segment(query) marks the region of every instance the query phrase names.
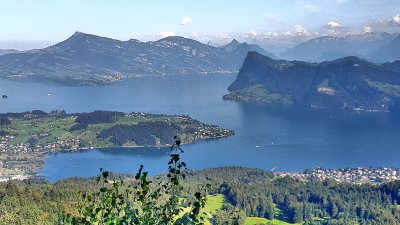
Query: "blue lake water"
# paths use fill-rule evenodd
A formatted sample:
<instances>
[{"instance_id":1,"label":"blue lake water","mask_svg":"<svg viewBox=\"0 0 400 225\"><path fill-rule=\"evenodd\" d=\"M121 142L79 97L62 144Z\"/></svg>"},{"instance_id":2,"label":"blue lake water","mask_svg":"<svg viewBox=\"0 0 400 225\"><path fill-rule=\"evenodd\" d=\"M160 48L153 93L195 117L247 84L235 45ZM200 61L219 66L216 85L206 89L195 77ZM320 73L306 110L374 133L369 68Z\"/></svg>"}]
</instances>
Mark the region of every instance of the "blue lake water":
<instances>
[{"instance_id":1,"label":"blue lake water","mask_svg":"<svg viewBox=\"0 0 400 225\"><path fill-rule=\"evenodd\" d=\"M241 103L222 100L223 94L227 93L226 87L235 79L235 75L221 75L217 76L180 76L136 78L107 86L89 87L71 87L4 80L0 80L0 94L7 94L9 98L0 100L0 112L17 112L35 109L45 110L64 109L68 112L87 112L99 109L129 112L145 112L175 114L186 114L201 121L215 124L234 130L236 134L228 138L185 145L183 158L189 168L194 169L232 165L261 168L269 170L273 168L278 171L296 171L317 166L331 168L365 166L387 166L400 167L400 116L392 113L362 113L309 109L293 106ZM151 174L155 174L166 171L168 156L168 149L148 148L117 148L113 149L91 150L68 153L49 154L44 167L39 172L51 181L68 177L97 175L100 167L117 172L136 172L140 164L144 164Z\"/></svg>"}]
</instances>

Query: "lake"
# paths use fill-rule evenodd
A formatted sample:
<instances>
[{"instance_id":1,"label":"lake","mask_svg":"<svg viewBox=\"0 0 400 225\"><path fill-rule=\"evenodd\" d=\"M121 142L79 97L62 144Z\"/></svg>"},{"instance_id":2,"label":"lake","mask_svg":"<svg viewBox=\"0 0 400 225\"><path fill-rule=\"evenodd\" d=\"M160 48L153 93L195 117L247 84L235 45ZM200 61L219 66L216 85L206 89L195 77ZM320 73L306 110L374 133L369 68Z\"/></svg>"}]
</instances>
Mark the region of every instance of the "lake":
<instances>
[{"instance_id":1,"label":"lake","mask_svg":"<svg viewBox=\"0 0 400 225\"><path fill-rule=\"evenodd\" d=\"M46 84L0 80L0 94L7 94L9 98L0 100L0 112L18 112L36 109L48 111L56 109L64 109L68 112L87 112L100 109L128 112L144 112L174 114L186 114L203 122L216 124L236 131L234 136L217 140L196 143L183 146L185 152L182 157L190 169L198 169L233 165L279 171L298 171L318 166L329 168L368 166L400 167L400 117L392 113L363 113L310 109L293 106L241 103L223 100L222 96L227 93L226 87L235 79L236 75L204 75L196 76L144 77L131 79L107 86L85 87L68 87ZM141 163L152 175L167 171L168 149L162 148L114 148L99 150L97 149L77 152L48 154L44 167L38 172L53 182L66 177L85 176L93 176L99 174L99 168L104 168L110 171L135 173Z\"/></svg>"}]
</instances>

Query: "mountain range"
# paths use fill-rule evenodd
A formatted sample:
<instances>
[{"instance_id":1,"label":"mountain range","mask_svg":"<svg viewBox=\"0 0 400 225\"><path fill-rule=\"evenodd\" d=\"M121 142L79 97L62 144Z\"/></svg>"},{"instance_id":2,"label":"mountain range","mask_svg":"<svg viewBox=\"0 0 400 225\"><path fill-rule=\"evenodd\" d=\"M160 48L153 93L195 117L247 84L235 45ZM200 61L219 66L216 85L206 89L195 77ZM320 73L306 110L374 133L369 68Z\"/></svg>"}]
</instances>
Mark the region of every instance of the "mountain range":
<instances>
[{"instance_id":1,"label":"mountain range","mask_svg":"<svg viewBox=\"0 0 400 225\"><path fill-rule=\"evenodd\" d=\"M313 63L298 61L275 60L269 57L260 54L256 52L249 52L240 71L235 81L227 89L231 92L223 97L225 99L242 101L273 102L291 104L317 108L329 108L346 109L360 111L396 111L400 109L400 61L396 61L392 63L377 64L353 56L319 63Z\"/></svg>"},{"instance_id":2,"label":"mountain range","mask_svg":"<svg viewBox=\"0 0 400 225\"><path fill-rule=\"evenodd\" d=\"M190 39L176 36L168 37L157 41L143 42L134 39L123 41L77 32L65 41L43 49L24 51L0 56L0 77L7 78L52 82L75 85L90 85L103 84L134 76L159 75L187 74L232 73L238 71L249 51L256 51L274 58L274 56L256 45L239 42L235 40L225 46L215 47Z\"/></svg>"},{"instance_id":3,"label":"mountain range","mask_svg":"<svg viewBox=\"0 0 400 225\"><path fill-rule=\"evenodd\" d=\"M0 56L3 55L7 54L14 53L18 52L18 50L10 49L0 49Z\"/></svg>"},{"instance_id":4,"label":"mountain range","mask_svg":"<svg viewBox=\"0 0 400 225\"><path fill-rule=\"evenodd\" d=\"M400 59L400 35L395 38L387 45L383 46L373 53L372 57L374 57L376 61L390 61L398 59Z\"/></svg>"},{"instance_id":5,"label":"mountain range","mask_svg":"<svg viewBox=\"0 0 400 225\"><path fill-rule=\"evenodd\" d=\"M392 61L400 58L400 35L397 33L382 33L370 32L357 35L349 35L344 37L326 36L317 37L301 43L294 47L287 50L278 56L283 59L292 60L299 60L311 62L318 62L327 61L349 56L355 56L376 62L381 62Z\"/></svg>"}]
</instances>

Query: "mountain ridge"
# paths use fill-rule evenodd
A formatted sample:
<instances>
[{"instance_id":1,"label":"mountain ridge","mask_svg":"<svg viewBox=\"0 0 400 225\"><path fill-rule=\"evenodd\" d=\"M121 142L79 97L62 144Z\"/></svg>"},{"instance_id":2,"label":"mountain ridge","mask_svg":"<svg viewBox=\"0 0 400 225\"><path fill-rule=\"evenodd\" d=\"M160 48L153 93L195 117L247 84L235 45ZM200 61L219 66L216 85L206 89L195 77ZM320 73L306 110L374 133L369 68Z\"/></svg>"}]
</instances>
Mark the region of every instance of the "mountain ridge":
<instances>
[{"instance_id":1,"label":"mountain ridge","mask_svg":"<svg viewBox=\"0 0 400 225\"><path fill-rule=\"evenodd\" d=\"M374 62L393 61L394 59L390 57L385 57L377 56L377 51L387 45L399 36L399 33L388 33L368 32L363 34L353 35L349 35L341 37L335 36L324 36L316 37L301 43L292 48L287 49L286 51L279 55L281 58L289 60L301 60L311 62L316 62L329 61L348 56L355 56L369 60ZM395 48L400 51L399 47Z\"/></svg>"},{"instance_id":2,"label":"mountain ridge","mask_svg":"<svg viewBox=\"0 0 400 225\"><path fill-rule=\"evenodd\" d=\"M400 35L398 35L398 36L391 41L391 42L375 51L373 55L376 60L384 61L388 61L399 60L400 58Z\"/></svg>"},{"instance_id":3,"label":"mountain ridge","mask_svg":"<svg viewBox=\"0 0 400 225\"><path fill-rule=\"evenodd\" d=\"M20 51L13 49L0 49L0 56L3 55L12 53L16 53Z\"/></svg>"},{"instance_id":4,"label":"mountain ridge","mask_svg":"<svg viewBox=\"0 0 400 225\"><path fill-rule=\"evenodd\" d=\"M224 99L233 100L255 102L273 102L298 105L316 108L328 108L345 109L359 111L396 111L400 109L400 71L399 60L393 63L377 64L352 56L319 63L311 63L300 61L272 60L274 59L264 56L256 52L249 52L239 73L236 79L227 89L231 92L223 97Z\"/></svg>"},{"instance_id":5,"label":"mountain ridge","mask_svg":"<svg viewBox=\"0 0 400 225\"><path fill-rule=\"evenodd\" d=\"M240 42L235 48L229 50L222 47L215 47L187 38L175 36L165 38L155 41L143 42L136 40L123 41L80 32L75 32L72 36L61 42L43 49L33 50L0 56L0 78L23 79L39 81L46 81L74 85L92 85L105 84L135 76L185 74L233 73L238 71L248 51L256 50L263 54L270 54L258 46Z\"/></svg>"}]
</instances>

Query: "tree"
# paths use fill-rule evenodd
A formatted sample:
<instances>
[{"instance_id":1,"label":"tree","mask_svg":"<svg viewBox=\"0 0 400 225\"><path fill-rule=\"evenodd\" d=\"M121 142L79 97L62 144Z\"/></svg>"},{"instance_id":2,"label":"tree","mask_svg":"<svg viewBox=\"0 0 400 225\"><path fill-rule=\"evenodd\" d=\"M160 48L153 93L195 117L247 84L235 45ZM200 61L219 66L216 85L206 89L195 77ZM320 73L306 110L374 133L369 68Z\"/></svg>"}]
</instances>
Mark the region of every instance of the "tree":
<instances>
[{"instance_id":1,"label":"tree","mask_svg":"<svg viewBox=\"0 0 400 225\"><path fill-rule=\"evenodd\" d=\"M265 213L264 217L270 220L274 219L274 214L275 214L274 210L274 206L272 201L272 197L270 196L269 196L266 202L265 209Z\"/></svg>"},{"instance_id":2,"label":"tree","mask_svg":"<svg viewBox=\"0 0 400 225\"><path fill-rule=\"evenodd\" d=\"M6 117L2 117L1 115L0 120L0 126L9 125L11 124L11 121Z\"/></svg>"}]
</instances>

